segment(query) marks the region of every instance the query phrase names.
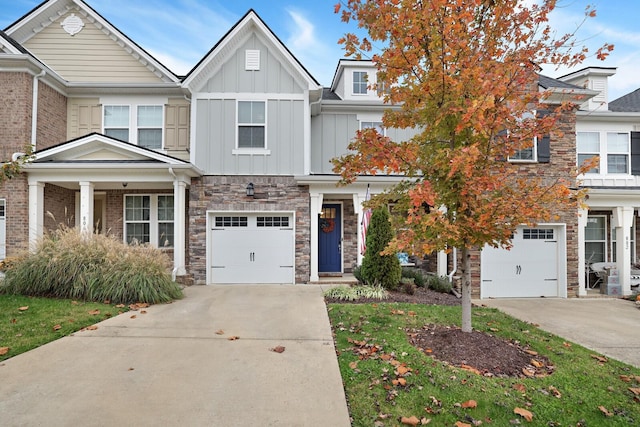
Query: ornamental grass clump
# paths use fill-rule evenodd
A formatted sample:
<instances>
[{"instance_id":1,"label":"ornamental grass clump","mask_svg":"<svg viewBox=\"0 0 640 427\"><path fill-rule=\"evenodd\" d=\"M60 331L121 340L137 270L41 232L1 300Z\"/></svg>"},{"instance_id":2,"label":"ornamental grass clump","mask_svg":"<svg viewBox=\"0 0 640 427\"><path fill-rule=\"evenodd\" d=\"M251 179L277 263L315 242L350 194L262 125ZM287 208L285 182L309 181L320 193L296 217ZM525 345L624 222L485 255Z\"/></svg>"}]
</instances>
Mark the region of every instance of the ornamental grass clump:
<instances>
[{"instance_id":1,"label":"ornamental grass clump","mask_svg":"<svg viewBox=\"0 0 640 427\"><path fill-rule=\"evenodd\" d=\"M34 252L22 255L6 269L4 282L0 286L1 293L74 299L101 302L107 300L112 302L125 304L137 302L152 303L166 302L183 297L180 286L172 281L169 273L170 261L166 254L159 250L146 245L127 245L111 236L99 235L84 236L77 229L62 227L42 239Z\"/></svg>"}]
</instances>

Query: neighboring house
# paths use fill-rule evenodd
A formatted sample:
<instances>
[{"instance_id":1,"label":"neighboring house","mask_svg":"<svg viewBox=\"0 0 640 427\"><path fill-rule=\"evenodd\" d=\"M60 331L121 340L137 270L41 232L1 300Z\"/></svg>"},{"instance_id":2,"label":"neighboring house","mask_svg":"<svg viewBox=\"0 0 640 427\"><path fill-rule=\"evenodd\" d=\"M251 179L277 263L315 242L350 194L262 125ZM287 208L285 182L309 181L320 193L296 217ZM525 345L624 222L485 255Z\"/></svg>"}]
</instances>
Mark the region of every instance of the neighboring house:
<instances>
[{"instance_id":1,"label":"neighboring house","mask_svg":"<svg viewBox=\"0 0 640 427\"><path fill-rule=\"evenodd\" d=\"M563 81L593 90L598 94L582 104L576 118L577 159L579 163L594 156L599 156L599 165L581 177L581 186L588 189L587 209L580 211L578 233L580 243L579 270L588 272L588 266L593 263L607 262L616 264L623 295L631 294L631 267L638 262L636 218L640 204L640 89L608 103L608 78L615 75L616 68L588 67L561 77ZM587 287L597 279L587 273L580 276L579 295L585 295Z\"/></svg>"},{"instance_id":2,"label":"neighboring house","mask_svg":"<svg viewBox=\"0 0 640 427\"><path fill-rule=\"evenodd\" d=\"M372 126L398 142L414 135L411 130L383 129L380 121L387 106L370 86L375 83L375 68L370 61L340 60L331 87L322 87L252 9L248 11L184 78L175 75L81 0L48 0L0 32L0 130L2 159L9 159L30 144L36 149L36 160L25 167L23 174L0 187L0 258L14 255L37 241L45 231L63 224L162 247L173 259L173 272L182 282L200 284L227 283L314 283L321 277L349 273L362 259L358 246L361 234L362 204L368 192L379 193L401 178L390 176L365 176L349 186L339 187L330 160L347 152L347 146L357 130ZM584 294L584 231L575 206L560 210L557 222L519 229L512 250L486 249L473 255L474 295L484 297L536 296L571 296ZM535 146L510 159L522 173L565 178L576 165L576 114L568 111L559 121L558 132L534 142ZM539 86L553 91L551 101L588 99L598 93L573 80L561 81L540 76ZM452 274L452 256L438 254L437 274Z\"/></svg>"}]
</instances>

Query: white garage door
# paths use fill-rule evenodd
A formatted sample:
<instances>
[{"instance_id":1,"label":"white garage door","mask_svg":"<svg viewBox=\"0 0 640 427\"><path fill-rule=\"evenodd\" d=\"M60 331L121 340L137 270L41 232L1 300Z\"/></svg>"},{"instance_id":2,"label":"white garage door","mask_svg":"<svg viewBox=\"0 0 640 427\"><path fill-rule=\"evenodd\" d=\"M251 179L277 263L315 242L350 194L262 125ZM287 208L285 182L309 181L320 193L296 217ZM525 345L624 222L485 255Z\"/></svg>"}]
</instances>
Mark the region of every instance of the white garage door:
<instances>
[{"instance_id":1,"label":"white garage door","mask_svg":"<svg viewBox=\"0 0 640 427\"><path fill-rule=\"evenodd\" d=\"M559 277L558 273L559 253L559 234L563 228L542 226L535 228L519 227L512 241L514 246L509 250L485 247L481 254L481 275L482 285L481 294L482 298L499 297L554 297L559 296Z\"/></svg>"},{"instance_id":2,"label":"white garage door","mask_svg":"<svg viewBox=\"0 0 640 427\"><path fill-rule=\"evenodd\" d=\"M216 214L212 216L210 267L210 282L217 284L263 283L294 283L294 245L293 214L244 214Z\"/></svg>"}]
</instances>

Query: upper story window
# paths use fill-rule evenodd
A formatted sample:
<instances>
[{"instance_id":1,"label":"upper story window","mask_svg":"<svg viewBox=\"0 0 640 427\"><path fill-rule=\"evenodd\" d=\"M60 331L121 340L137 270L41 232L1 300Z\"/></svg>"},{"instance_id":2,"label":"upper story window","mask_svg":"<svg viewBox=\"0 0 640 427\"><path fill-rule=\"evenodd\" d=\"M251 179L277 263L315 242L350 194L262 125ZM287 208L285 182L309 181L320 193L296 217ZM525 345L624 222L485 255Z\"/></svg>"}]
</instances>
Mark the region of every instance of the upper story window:
<instances>
[{"instance_id":1,"label":"upper story window","mask_svg":"<svg viewBox=\"0 0 640 427\"><path fill-rule=\"evenodd\" d=\"M375 129L379 134L384 136L385 134L385 128L383 127L383 123L378 121L361 121L360 124L360 130L363 130L369 128Z\"/></svg>"},{"instance_id":2,"label":"upper story window","mask_svg":"<svg viewBox=\"0 0 640 427\"><path fill-rule=\"evenodd\" d=\"M577 160L579 165L595 156L599 156L600 160L599 164L586 173L619 174L626 174L630 173L630 134L627 132L597 132L577 132L576 138L577 142Z\"/></svg>"},{"instance_id":3,"label":"upper story window","mask_svg":"<svg viewBox=\"0 0 640 427\"><path fill-rule=\"evenodd\" d=\"M537 137L533 137L533 141L531 147L524 148L518 151L508 158L510 161L523 162L533 162L537 161ZM536 114L535 110L530 112L525 112L518 120L520 123L527 120L535 119Z\"/></svg>"},{"instance_id":4,"label":"upper story window","mask_svg":"<svg viewBox=\"0 0 640 427\"><path fill-rule=\"evenodd\" d=\"M357 71L353 71L353 94L367 94L368 80L367 76L367 72Z\"/></svg>"},{"instance_id":5,"label":"upper story window","mask_svg":"<svg viewBox=\"0 0 640 427\"><path fill-rule=\"evenodd\" d=\"M153 149L161 149L163 142L163 117L164 107L161 105L105 105L103 125L105 135L127 142Z\"/></svg>"},{"instance_id":6,"label":"upper story window","mask_svg":"<svg viewBox=\"0 0 640 427\"><path fill-rule=\"evenodd\" d=\"M262 149L266 148L266 102L262 101L238 101L237 115L238 131L238 148L255 148Z\"/></svg>"}]
</instances>

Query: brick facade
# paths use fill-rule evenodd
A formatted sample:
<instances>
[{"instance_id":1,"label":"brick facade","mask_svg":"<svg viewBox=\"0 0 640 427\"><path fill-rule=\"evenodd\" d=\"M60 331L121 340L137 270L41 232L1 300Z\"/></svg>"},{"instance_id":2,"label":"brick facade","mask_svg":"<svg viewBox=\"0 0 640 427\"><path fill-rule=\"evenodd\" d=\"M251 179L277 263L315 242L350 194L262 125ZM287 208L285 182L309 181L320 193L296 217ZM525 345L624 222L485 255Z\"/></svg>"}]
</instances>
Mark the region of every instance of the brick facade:
<instances>
[{"instance_id":1,"label":"brick facade","mask_svg":"<svg viewBox=\"0 0 640 427\"><path fill-rule=\"evenodd\" d=\"M551 134L550 153L550 163L520 163L514 164L522 175L539 176L543 175L553 179L560 177L568 178L575 174L576 166L576 146L575 131L576 121L574 112L566 112L559 117L556 123L556 131ZM548 222L553 223L566 223L567 259L567 293L568 297L577 296L579 271L578 258L578 217L577 204L565 205L554 212L559 217ZM471 253L472 297L480 298L480 261L481 255L478 249Z\"/></svg>"},{"instance_id":2,"label":"brick facade","mask_svg":"<svg viewBox=\"0 0 640 427\"><path fill-rule=\"evenodd\" d=\"M308 188L296 185L292 177L282 176L205 176L192 180L189 202L189 252L188 272L193 277L195 284L206 284L206 244L207 238L206 219L208 211L227 211L232 212L253 211L295 211L295 279L297 283L308 283L310 276L310 201ZM256 198L246 197L246 187L249 182L254 182Z\"/></svg>"},{"instance_id":3,"label":"brick facade","mask_svg":"<svg viewBox=\"0 0 640 427\"><path fill-rule=\"evenodd\" d=\"M3 126L0 130L0 135L2 139L2 144L0 144L0 161L6 161L11 160L13 153L19 152L23 152L26 145L30 143L31 137L32 97L33 80L31 76L26 73L8 72L0 74L0 122Z\"/></svg>"},{"instance_id":4,"label":"brick facade","mask_svg":"<svg viewBox=\"0 0 640 427\"><path fill-rule=\"evenodd\" d=\"M76 191L51 184L45 184L44 195L44 227L45 231L52 231L61 227L59 226L71 227L75 227L75 209Z\"/></svg>"},{"instance_id":5,"label":"brick facade","mask_svg":"<svg viewBox=\"0 0 640 427\"><path fill-rule=\"evenodd\" d=\"M67 126L67 98L47 85L40 82L38 86L38 103L37 136L36 146L37 150L41 150L63 142L67 140L66 130Z\"/></svg>"}]
</instances>

